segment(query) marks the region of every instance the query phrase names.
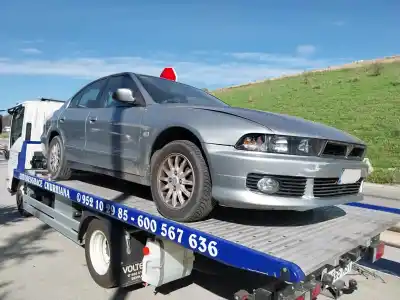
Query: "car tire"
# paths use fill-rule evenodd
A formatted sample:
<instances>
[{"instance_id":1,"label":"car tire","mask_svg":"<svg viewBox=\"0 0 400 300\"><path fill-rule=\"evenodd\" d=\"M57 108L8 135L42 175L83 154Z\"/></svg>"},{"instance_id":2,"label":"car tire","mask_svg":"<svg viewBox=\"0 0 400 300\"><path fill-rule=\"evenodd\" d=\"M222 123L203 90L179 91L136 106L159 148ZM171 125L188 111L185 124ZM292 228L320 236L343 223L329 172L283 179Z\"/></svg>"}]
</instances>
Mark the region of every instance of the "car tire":
<instances>
[{"instance_id":1,"label":"car tire","mask_svg":"<svg viewBox=\"0 0 400 300\"><path fill-rule=\"evenodd\" d=\"M151 161L151 192L154 201L160 214L167 218L177 221L184 222L192 222L201 220L208 216L215 206L215 202L212 197L212 186L211 179L208 167L200 149L192 142L185 140L177 140L167 144L153 155ZM177 174L169 177L162 170L164 165L168 166L168 158L174 159L178 155L181 163L186 159L186 167ZM173 202L169 203L165 200L168 193L161 188L168 185L168 191L172 190L172 196L167 198L178 200L180 207L173 207ZM188 168L192 168L192 177L188 177L183 179L179 179ZM172 187L173 185L180 195L174 197L174 191ZM180 202L181 199L186 200L184 205ZM185 182L189 183L191 180L192 184L184 185ZM191 196L186 196L188 191ZM185 186L183 190L182 185Z\"/></svg>"},{"instance_id":2,"label":"car tire","mask_svg":"<svg viewBox=\"0 0 400 300\"><path fill-rule=\"evenodd\" d=\"M52 180L69 180L72 174L71 170L68 165L65 154L65 150L63 142L60 136L55 136L50 142L48 150L47 159L47 167L50 174ZM52 159L58 159L58 163L57 166L52 165ZM55 150L56 146L58 150ZM51 156L54 155L54 157Z\"/></svg>"},{"instance_id":3,"label":"car tire","mask_svg":"<svg viewBox=\"0 0 400 300\"><path fill-rule=\"evenodd\" d=\"M121 237L121 233L117 228L98 219L94 219L90 222L85 235L85 255L87 267L92 278L98 285L104 288L112 288L118 286L118 273L121 261L120 256L121 251L118 247L117 239ZM104 259L103 246L102 241L106 241L108 245L109 262L107 263Z\"/></svg>"}]
</instances>

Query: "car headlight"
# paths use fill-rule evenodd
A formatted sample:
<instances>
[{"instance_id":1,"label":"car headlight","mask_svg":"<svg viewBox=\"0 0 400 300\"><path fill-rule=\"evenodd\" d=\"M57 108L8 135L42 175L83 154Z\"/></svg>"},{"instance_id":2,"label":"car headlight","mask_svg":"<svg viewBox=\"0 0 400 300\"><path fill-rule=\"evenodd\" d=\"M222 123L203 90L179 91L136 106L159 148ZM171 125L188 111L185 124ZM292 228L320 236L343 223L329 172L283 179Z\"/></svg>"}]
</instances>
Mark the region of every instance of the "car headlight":
<instances>
[{"instance_id":1,"label":"car headlight","mask_svg":"<svg viewBox=\"0 0 400 300\"><path fill-rule=\"evenodd\" d=\"M318 155L325 141L324 140L304 137L280 136L276 135L256 134L249 134L242 137L238 142L235 147L236 149L243 150L260 152L275 153L286 154L291 155L314 156Z\"/></svg>"}]
</instances>

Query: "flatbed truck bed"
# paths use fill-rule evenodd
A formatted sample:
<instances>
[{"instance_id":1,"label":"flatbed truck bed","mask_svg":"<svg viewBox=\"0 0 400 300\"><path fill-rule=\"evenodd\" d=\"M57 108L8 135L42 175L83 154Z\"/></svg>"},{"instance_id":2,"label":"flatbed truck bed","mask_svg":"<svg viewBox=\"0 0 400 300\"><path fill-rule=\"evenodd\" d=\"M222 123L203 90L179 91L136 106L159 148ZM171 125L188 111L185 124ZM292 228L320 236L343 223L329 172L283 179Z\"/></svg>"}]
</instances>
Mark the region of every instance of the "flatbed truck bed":
<instances>
[{"instance_id":1,"label":"flatbed truck bed","mask_svg":"<svg viewBox=\"0 0 400 300\"><path fill-rule=\"evenodd\" d=\"M138 185L107 177L83 174L78 176L73 180L54 182L48 178L46 171L40 170L29 170L22 172L15 169L14 178L54 194L59 198L76 203L86 209L125 223L128 227L137 228L159 237L170 240L188 249L228 266L258 273L294 284L302 283L321 274L323 269L330 270L339 265L343 256L363 247L367 249L379 234L399 222L399 212L381 207L366 210L361 204L326 207L306 212L270 211L255 211L219 208L213 216L206 220L190 223L179 223L165 218L159 214L146 189ZM63 212L54 214L39 201L26 196L25 207L28 212L32 213L78 243L81 238L81 220L72 218L68 219Z\"/></svg>"},{"instance_id":2,"label":"flatbed truck bed","mask_svg":"<svg viewBox=\"0 0 400 300\"><path fill-rule=\"evenodd\" d=\"M208 256L237 267L278 277L280 268L286 267L291 271L290 281L297 282L326 264L336 265L340 256L360 245L367 245L371 237L378 235L399 221L399 216L393 214L344 205L317 209L310 212L287 212L243 211L232 209L220 209L214 217L200 222L188 223L178 223L167 219L159 214L153 202L149 199L135 196L132 191L105 187L106 182L92 184L79 179L71 181L61 181L57 183L74 191L93 196L95 200L111 200L118 206L128 210L129 219L125 223L142 228L137 222L138 216L142 214L182 229L189 232L195 230L209 240L218 242L218 255L214 256L207 252L203 253ZM257 259L253 264L251 259L247 261L246 257ZM279 267L272 267L273 263Z\"/></svg>"}]
</instances>

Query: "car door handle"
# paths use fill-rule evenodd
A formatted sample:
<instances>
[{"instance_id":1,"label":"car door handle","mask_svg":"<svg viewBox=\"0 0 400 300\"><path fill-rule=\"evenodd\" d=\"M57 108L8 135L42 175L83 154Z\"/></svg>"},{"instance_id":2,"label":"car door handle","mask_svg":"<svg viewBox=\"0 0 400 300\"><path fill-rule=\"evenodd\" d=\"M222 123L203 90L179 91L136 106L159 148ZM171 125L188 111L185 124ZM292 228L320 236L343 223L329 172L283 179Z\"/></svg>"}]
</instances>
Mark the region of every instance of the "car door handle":
<instances>
[{"instance_id":1,"label":"car door handle","mask_svg":"<svg viewBox=\"0 0 400 300\"><path fill-rule=\"evenodd\" d=\"M97 121L97 117L90 117L89 122L91 123L95 123Z\"/></svg>"},{"instance_id":2,"label":"car door handle","mask_svg":"<svg viewBox=\"0 0 400 300\"><path fill-rule=\"evenodd\" d=\"M59 119L60 123L64 123L65 121L65 117L62 117Z\"/></svg>"}]
</instances>

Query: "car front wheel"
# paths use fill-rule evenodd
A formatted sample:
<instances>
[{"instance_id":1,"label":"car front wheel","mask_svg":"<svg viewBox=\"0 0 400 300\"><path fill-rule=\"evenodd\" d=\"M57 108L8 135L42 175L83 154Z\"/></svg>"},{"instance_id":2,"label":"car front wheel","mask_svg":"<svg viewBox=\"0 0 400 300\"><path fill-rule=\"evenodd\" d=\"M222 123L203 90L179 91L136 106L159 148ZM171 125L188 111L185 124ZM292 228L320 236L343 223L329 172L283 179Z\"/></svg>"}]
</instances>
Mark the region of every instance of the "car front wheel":
<instances>
[{"instance_id":1,"label":"car front wheel","mask_svg":"<svg viewBox=\"0 0 400 300\"><path fill-rule=\"evenodd\" d=\"M65 151L62 140L60 136L55 136L51 141L49 147L47 158L47 162L48 170L53 180L68 180L71 176L71 171L67 163L65 156Z\"/></svg>"},{"instance_id":2,"label":"car front wheel","mask_svg":"<svg viewBox=\"0 0 400 300\"><path fill-rule=\"evenodd\" d=\"M165 217L176 221L187 222L191 222L200 220L208 216L215 206L215 202L212 198L211 192L212 188L211 180L208 168L204 158L200 150L194 143L184 140L177 140L168 144L154 154L152 158L151 177L151 188L152 196L159 212Z\"/></svg>"}]
</instances>

